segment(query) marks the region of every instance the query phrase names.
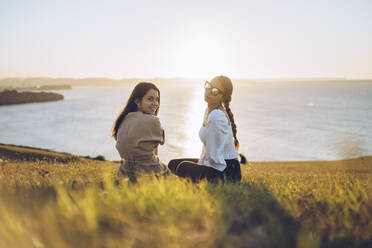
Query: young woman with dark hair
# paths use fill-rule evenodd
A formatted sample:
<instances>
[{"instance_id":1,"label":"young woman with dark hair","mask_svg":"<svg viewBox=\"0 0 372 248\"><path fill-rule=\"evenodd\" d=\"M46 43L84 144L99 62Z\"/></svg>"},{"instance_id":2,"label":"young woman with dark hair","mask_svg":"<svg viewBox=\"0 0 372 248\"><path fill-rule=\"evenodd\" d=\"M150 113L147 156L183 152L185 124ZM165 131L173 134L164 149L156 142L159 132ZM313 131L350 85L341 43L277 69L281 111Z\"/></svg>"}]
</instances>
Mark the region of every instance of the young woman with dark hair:
<instances>
[{"instance_id":1,"label":"young woman with dark hair","mask_svg":"<svg viewBox=\"0 0 372 248\"><path fill-rule=\"evenodd\" d=\"M157 116L160 104L160 90L152 83L146 82L142 82L136 85L123 109L119 114L114 123L112 131L112 136L116 141L116 148L122 158L118 172L118 176L128 176L131 182L137 182L137 175L148 174L163 175L168 173L166 166L161 163L157 155L158 144L164 145L164 131Z\"/></svg>"},{"instance_id":2,"label":"young woman with dark hair","mask_svg":"<svg viewBox=\"0 0 372 248\"><path fill-rule=\"evenodd\" d=\"M241 172L240 163L238 159L238 153L239 143L237 137L237 129L230 106L233 87L231 80L225 76L217 76L210 81L205 82L205 91L204 98L208 105L205 114L203 124L199 132L199 136L203 144L203 149L200 159L174 159L169 162L168 167L173 173L181 177L188 178L195 182L202 179L206 179L211 182L224 181L236 182L241 180Z\"/></svg>"}]
</instances>

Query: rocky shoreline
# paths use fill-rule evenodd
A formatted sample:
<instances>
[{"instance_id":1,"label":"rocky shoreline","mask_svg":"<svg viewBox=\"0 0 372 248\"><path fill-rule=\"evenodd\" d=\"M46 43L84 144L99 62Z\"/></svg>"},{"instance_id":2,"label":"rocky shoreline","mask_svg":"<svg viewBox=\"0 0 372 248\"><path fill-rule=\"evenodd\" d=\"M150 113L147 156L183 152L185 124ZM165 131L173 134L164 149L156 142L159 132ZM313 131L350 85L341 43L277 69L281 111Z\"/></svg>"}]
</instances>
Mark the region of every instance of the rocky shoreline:
<instances>
[{"instance_id":1,"label":"rocky shoreline","mask_svg":"<svg viewBox=\"0 0 372 248\"><path fill-rule=\"evenodd\" d=\"M15 90L6 90L1 92L0 93L0 105L11 105L15 104L34 103L40 102L57 101L64 100L64 96L60 94L56 93L48 92L19 92Z\"/></svg>"}]
</instances>

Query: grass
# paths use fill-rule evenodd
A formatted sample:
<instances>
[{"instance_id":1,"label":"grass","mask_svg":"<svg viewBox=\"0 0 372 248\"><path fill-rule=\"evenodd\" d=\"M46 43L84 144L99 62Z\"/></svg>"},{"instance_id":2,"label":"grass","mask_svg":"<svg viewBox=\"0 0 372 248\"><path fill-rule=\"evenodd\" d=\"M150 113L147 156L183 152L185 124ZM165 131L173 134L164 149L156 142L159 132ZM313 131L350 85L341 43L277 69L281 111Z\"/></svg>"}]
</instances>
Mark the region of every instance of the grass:
<instances>
[{"instance_id":1,"label":"grass","mask_svg":"<svg viewBox=\"0 0 372 248\"><path fill-rule=\"evenodd\" d=\"M9 145L0 143L0 158L2 157L6 159L19 161L20 160L33 161L42 160L46 161L65 162L77 161L81 160L81 157L72 155L67 153L63 153L51 151L52 150L33 148L34 147L21 146Z\"/></svg>"},{"instance_id":2,"label":"grass","mask_svg":"<svg viewBox=\"0 0 372 248\"><path fill-rule=\"evenodd\" d=\"M372 157L365 157L347 160L321 162L282 162L250 163L242 168L244 182L236 184L210 184L203 182L196 184L171 176L164 178L141 178L138 184L133 185L124 180L117 180L116 175L118 164L110 161L100 161L64 154L74 159L67 160L53 159L53 155L40 160L38 155L26 156L19 161L12 155L7 157L3 155L0 161L0 247L185 247L367 247L372 245L372 203L371 199ZM30 149L37 154L39 150L23 147L25 153ZM19 149L15 147L6 146L8 150Z\"/></svg>"}]
</instances>

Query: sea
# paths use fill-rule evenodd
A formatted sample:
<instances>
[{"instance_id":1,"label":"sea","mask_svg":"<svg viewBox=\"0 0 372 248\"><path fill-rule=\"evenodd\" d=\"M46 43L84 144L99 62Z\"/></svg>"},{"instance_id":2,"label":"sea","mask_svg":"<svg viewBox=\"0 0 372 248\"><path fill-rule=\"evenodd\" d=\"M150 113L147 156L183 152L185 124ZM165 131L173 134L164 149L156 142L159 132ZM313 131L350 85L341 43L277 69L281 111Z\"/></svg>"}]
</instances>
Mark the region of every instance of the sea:
<instances>
[{"instance_id":1,"label":"sea","mask_svg":"<svg viewBox=\"0 0 372 248\"><path fill-rule=\"evenodd\" d=\"M347 83L343 82L236 82L234 86L231 106L237 127L241 153L250 161L304 161L341 159L372 155L372 83L360 82ZM120 157L115 147L115 140L110 136L113 122L126 102L135 84L128 84L119 86L74 86L72 90L54 91L64 95L64 101L0 106L0 143L29 146L91 157L102 155L109 160L119 160ZM159 156L165 163L174 158L192 157L196 158L200 156L202 146L198 136L205 108L203 83L187 82L158 83L161 94L159 117L166 134L166 143L159 147Z\"/></svg>"}]
</instances>

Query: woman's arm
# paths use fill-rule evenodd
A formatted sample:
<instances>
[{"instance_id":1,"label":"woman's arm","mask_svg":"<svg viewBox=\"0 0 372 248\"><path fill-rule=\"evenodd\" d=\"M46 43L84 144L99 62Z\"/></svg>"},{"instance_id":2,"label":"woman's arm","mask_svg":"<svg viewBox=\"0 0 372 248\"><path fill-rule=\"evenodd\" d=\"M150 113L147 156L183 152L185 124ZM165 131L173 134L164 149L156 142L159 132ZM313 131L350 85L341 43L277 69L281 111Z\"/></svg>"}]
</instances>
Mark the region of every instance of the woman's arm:
<instances>
[{"instance_id":1,"label":"woman's arm","mask_svg":"<svg viewBox=\"0 0 372 248\"><path fill-rule=\"evenodd\" d=\"M165 138L164 131L161 125L159 118L155 116L147 115L145 117L139 125L143 126L142 135L145 137L146 141L157 142L155 143L163 145L165 141L164 138Z\"/></svg>"},{"instance_id":2,"label":"woman's arm","mask_svg":"<svg viewBox=\"0 0 372 248\"><path fill-rule=\"evenodd\" d=\"M151 132L150 133L149 137L152 142L155 142L154 145L155 146L153 151L154 155L158 155L158 146L159 144L163 145L165 141L165 136L163 128L162 129L161 124L159 118L154 116L151 116L148 121L149 121L148 125L151 127L147 130Z\"/></svg>"}]
</instances>

